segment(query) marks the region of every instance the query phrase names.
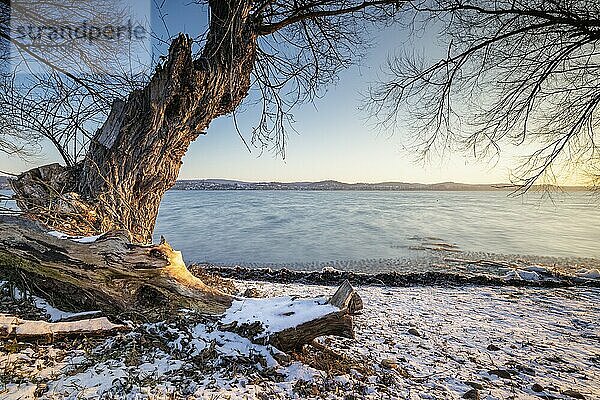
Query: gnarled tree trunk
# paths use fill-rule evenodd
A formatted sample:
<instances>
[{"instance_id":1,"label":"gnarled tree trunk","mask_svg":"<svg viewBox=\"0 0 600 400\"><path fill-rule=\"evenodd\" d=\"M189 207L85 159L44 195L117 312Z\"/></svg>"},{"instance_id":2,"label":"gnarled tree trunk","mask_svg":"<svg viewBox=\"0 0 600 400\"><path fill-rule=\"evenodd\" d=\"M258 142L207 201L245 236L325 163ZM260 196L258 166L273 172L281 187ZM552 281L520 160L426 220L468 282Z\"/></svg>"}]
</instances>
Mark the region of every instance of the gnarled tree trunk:
<instances>
[{"instance_id":1,"label":"gnarled tree trunk","mask_svg":"<svg viewBox=\"0 0 600 400\"><path fill-rule=\"evenodd\" d=\"M251 2L243 0L223 1L210 1L211 22L207 41L200 56L194 60L192 53L192 40L182 34L172 42L166 62L158 67L145 89L132 92L126 100L114 102L108 118L92 139L85 159L70 169L55 164L33 169L11 181L19 207L30 215L59 230L74 234L96 234L116 229L125 231L134 243L150 243L160 202L165 192L174 185L185 153L190 143L206 130L213 119L233 111L247 95L250 85L250 78L257 51L257 37L253 20L250 15Z\"/></svg>"}]
</instances>

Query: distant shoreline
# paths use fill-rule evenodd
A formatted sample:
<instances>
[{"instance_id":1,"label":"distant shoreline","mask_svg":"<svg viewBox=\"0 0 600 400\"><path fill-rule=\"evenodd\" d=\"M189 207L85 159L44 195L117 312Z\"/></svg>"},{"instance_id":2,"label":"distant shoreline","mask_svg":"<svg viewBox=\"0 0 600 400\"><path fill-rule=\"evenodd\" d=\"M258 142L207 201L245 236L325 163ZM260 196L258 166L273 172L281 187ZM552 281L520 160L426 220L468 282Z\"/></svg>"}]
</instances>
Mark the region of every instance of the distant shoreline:
<instances>
[{"instance_id":1,"label":"distant shoreline","mask_svg":"<svg viewBox=\"0 0 600 400\"><path fill-rule=\"evenodd\" d=\"M218 179L203 179L201 180L178 180L172 190L274 190L297 191L498 191L509 192L518 190L517 186L509 184L469 184L450 182L445 182L430 184L398 182L364 183L347 183L331 180L312 182L252 182ZM579 186L534 185L530 190L535 191L557 191L578 192L587 191L587 187Z\"/></svg>"},{"instance_id":2,"label":"distant shoreline","mask_svg":"<svg viewBox=\"0 0 600 400\"><path fill-rule=\"evenodd\" d=\"M193 179L191 180L178 180L171 190L271 190L294 191L456 191L496 191L509 192L518 190L517 186L505 183L493 184L470 184L451 182L443 182L430 184L398 182L362 183L346 183L333 180L310 182L250 182L221 179ZM581 192L588 191L588 187L580 186L534 185L530 190L535 192L547 190L553 192L559 191L572 192ZM10 190L6 176L0 176L0 190Z\"/></svg>"}]
</instances>

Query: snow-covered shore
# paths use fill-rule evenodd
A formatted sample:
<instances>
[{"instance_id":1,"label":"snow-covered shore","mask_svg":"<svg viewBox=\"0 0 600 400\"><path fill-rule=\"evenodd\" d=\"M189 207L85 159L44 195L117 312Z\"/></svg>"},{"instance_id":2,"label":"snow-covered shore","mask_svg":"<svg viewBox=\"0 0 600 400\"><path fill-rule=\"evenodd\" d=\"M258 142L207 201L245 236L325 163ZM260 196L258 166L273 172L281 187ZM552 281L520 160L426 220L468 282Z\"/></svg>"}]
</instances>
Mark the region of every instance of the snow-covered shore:
<instances>
[{"instance_id":1,"label":"snow-covered shore","mask_svg":"<svg viewBox=\"0 0 600 400\"><path fill-rule=\"evenodd\" d=\"M332 367L330 372L316 369L314 357L304 356L305 363L286 359L273 349L253 344L235 334L216 330L208 324L193 320L170 324L143 324L130 333L111 338L45 345L21 345L3 342L0 352L0 399L33 398L123 398L140 399L195 398L234 399L239 398L428 399L480 398L485 399L600 398L600 289L579 287L562 289L475 286L447 287L416 286L407 287L364 286L358 288L366 307L356 319L356 340L324 338L321 342L346 358L348 369ZM256 288L268 296L329 296L335 288L327 286L247 282L235 282L242 292L247 287Z\"/></svg>"}]
</instances>

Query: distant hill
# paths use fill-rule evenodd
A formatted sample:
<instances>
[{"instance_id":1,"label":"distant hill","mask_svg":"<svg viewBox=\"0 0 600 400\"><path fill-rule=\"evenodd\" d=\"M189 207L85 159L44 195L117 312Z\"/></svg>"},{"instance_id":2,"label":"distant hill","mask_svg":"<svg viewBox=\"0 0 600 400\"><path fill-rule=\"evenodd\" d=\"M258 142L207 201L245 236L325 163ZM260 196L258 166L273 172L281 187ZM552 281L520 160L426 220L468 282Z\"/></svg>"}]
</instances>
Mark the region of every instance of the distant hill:
<instances>
[{"instance_id":1,"label":"distant hill","mask_svg":"<svg viewBox=\"0 0 600 400\"><path fill-rule=\"evenodd\" d=\"M172 190L302 190L313 191L318 190L322 191L333 190L376 191L512 191L516 188L509 184L467 184L451 182L444 182L432 184L397 182L365 183L347 183L331 180L312 182L250 182L222 179L204 179L200 180L178 180ZM547 186L549 190L580 191L586 191L585 187L577 186L551 187ZM0 190L10 189L6 176L0 176ZM536 186L533 190L545 189L544 187Z\"/></svg>"},{"instance_id":2,"label":"distant hill","mask_svg":"<svg viewBox=\"0 0 600 400\"><path fill-rule=\"evenodd\" d=\"M201 180L178 180L173 190L332 190L379 191L510 191L515 190L515 186L508 184L467 184L451 182L446 182L431 184L396 182L366 183L346 183L333 180L329 180L314 182L249 182L221 179L205 179ZM545 187L537 186L532 189L551 189L571 191L585 191L585 187L572 186L568 187Z\"/></svg>"}]
</instances>

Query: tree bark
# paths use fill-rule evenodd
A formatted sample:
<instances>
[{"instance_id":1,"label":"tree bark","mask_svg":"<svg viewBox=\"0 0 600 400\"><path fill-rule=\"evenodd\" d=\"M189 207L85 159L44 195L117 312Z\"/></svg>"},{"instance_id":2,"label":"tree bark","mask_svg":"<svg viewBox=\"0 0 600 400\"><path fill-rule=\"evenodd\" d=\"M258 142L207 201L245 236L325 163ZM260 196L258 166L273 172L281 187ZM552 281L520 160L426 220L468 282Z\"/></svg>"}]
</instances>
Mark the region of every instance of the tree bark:
<instances>
[{"instance_id":1,"label":"tree bark","mask_svg":"<svg viewBox=\"0 0 600 400\"><path fill-rule=\"evenodd\" d=\"M205 284L187 270L180 252L175 251L165 242L155 245L133 245L121 232L112 232L104 235L92 243L81 243L71 240L57 238L47 234L39 224L16 217L3 217L0 221L0 274L17 280L22 279L36 293L51 297L52 302L75 311L88 310L101 310L108 315L118 315L123 314L140 315L148 319L162 319L182 308L192 309L205 314L222 314L231 304L233 297Z\"/></svg>"},{"instance_id":2,"label":"tree bark","mask_svg":"<svg viewBox=\"0 0 600 400\"><path fill-rule=\"evenodd\" d=\"M132 92L126 100L117 100L113 104L108 118L92 139L86 157L71 169L55 164L33 169L11 181L19 207L30 215L59 230L74 234L92 235L115 230L124 230L134 243L150 243L160 202L165 192L174 185L185 153L190 143L206 130L213 119L233 111L247 95L257 50L257 36L250 12L252 2L245 0L220 1L214 0L210 2L211 20L207 41L200 56L194 60L192 53L192 40L182 34L172 42L167 59L156 71L144 89Z\"/></svg>"}]
</instances>

